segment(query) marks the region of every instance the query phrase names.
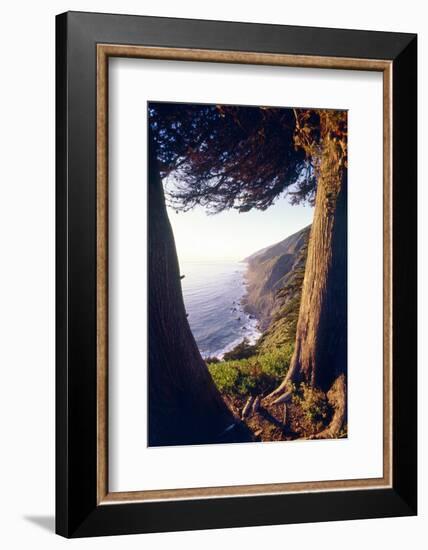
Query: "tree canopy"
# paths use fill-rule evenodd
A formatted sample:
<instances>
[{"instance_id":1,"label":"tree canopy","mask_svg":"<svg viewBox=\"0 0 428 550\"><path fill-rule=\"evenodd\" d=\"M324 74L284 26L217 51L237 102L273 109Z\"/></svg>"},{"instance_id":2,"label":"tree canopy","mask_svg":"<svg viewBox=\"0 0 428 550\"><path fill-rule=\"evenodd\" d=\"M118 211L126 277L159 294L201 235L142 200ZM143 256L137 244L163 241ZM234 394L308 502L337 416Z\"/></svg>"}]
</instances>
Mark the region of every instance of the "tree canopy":
<instances>
[{"instance_id":1,"label":"tree canopy","mask_svg":"<svg viewBox=\"0 0 428 550\"><path fill-rule=\"evenodd\" d=\"M296 138L296 130L299 126L299 120L303 120L307 128L311 128L310 137L313 142L319 141L319 113L314 110L298 112L290 108L168 103L152 102L148 106L150 141L155 147L161 178L174 177L174 186L168 192L168 198L176 209L188 210L200 204L213 213L232 208L244 212L255 208L264 210L270 206L280 194L287 191L291 202L313 202L316 188L316 178L311 156Z\"/></svg>"}]
</instances>

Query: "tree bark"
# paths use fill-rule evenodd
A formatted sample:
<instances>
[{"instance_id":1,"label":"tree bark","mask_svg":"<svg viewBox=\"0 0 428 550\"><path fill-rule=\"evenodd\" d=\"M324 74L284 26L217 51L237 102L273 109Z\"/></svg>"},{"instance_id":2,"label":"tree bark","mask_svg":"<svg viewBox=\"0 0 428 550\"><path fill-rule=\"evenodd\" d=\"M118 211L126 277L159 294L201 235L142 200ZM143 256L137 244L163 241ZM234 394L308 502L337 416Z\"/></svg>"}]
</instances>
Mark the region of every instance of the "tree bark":
<instances>
[{"instance_id":1,"label":"tree bark","mask_svg":"<svg viewBox=\"0 0 428 550\"><path fill-rule=\"evenodd\" d=\"M172 229L168 217L153 143L150 147L149 188L149 329L149 446L195 444L221 442L225 440L250 440L226 405L214 384L204 361L201 356L188 323L182 293L179 266Z\"/></svg>"},{"instance_id":2,"label":"tree bark","mask_svg":"<svg viewBox=\"0 0 428 550\"><path fill-rule=\"evenodd\" d=\"M291 397L293 386L302 382L327 391L342 374L346 379L347 365L347 183L346 170L342 170L343 156L343 145L331 134L327 123L324 128L313 223L311 230L294 351L289 370L283 382L269 397L277 402L285 402ZM339 388L346 388L346 384L342 383Z\"/></svg>"}]
</instances>

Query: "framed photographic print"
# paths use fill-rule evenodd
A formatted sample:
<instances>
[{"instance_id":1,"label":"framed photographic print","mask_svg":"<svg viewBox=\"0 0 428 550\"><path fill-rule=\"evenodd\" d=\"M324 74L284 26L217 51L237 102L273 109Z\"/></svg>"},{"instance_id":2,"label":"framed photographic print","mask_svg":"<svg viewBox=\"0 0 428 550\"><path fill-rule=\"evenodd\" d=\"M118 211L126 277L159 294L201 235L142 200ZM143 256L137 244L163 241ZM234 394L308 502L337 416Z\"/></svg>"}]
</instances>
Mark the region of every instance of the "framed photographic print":
<instances>
[{"instance_id":1,"label":"framed photographic print","mask_svg":"<svg viewBox=\"0 0 428 550\"><path fill-rule=\"evenodd\" d=\"M57 533L70 537L415 515L417 510L416 431L416 35L407 34L68 12L57 17Z\"/></svg>"}]
</instances>

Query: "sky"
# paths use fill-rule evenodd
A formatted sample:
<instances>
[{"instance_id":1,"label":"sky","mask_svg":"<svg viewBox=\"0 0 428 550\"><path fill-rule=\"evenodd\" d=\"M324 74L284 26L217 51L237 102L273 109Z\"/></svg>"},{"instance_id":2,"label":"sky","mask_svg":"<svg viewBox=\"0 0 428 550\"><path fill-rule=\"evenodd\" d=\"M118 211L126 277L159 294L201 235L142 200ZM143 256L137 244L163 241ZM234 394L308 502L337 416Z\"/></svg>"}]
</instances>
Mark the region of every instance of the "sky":
<instances>
[{"instance_id":1,"label":"sky","mask_svg":"<svg viewBox=\"0 0 428 550\"><path fill-rule=\"evenodd\" d=\"M308 206L290 205L287 199L281 196L275 203L265 211L253 210L241 214L235 210L230 210L217 214L207 214L203 207L197 207L190 211L177 213L172 209L168 207L168 213L174 234L179 261L219 261L223 260L232 261L240 261L264 247L272 245L282 240L313 222L313 208Z\"/></svg>"}]
</instances>

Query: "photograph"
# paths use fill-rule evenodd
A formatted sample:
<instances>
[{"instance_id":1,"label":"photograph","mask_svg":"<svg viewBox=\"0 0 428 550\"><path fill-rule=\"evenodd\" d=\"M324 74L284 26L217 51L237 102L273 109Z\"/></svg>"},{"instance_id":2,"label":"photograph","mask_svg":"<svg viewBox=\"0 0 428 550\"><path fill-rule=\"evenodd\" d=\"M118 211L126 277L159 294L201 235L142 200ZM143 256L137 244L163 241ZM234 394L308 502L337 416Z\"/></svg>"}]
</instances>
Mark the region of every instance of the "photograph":
<instances>
[{"instance_id":1,"label":"photograph","mask_svg":"<svg viewBox=\"0 0 428 550\"><path fill-rule=\"evenodd\" d=\"M342 109L188 103L149 101L147 105L148 131L148 447L347 438L348 434L347 409L347 273L348 259L347 218L348 112Z\"/></svg>"}]
</instances>

